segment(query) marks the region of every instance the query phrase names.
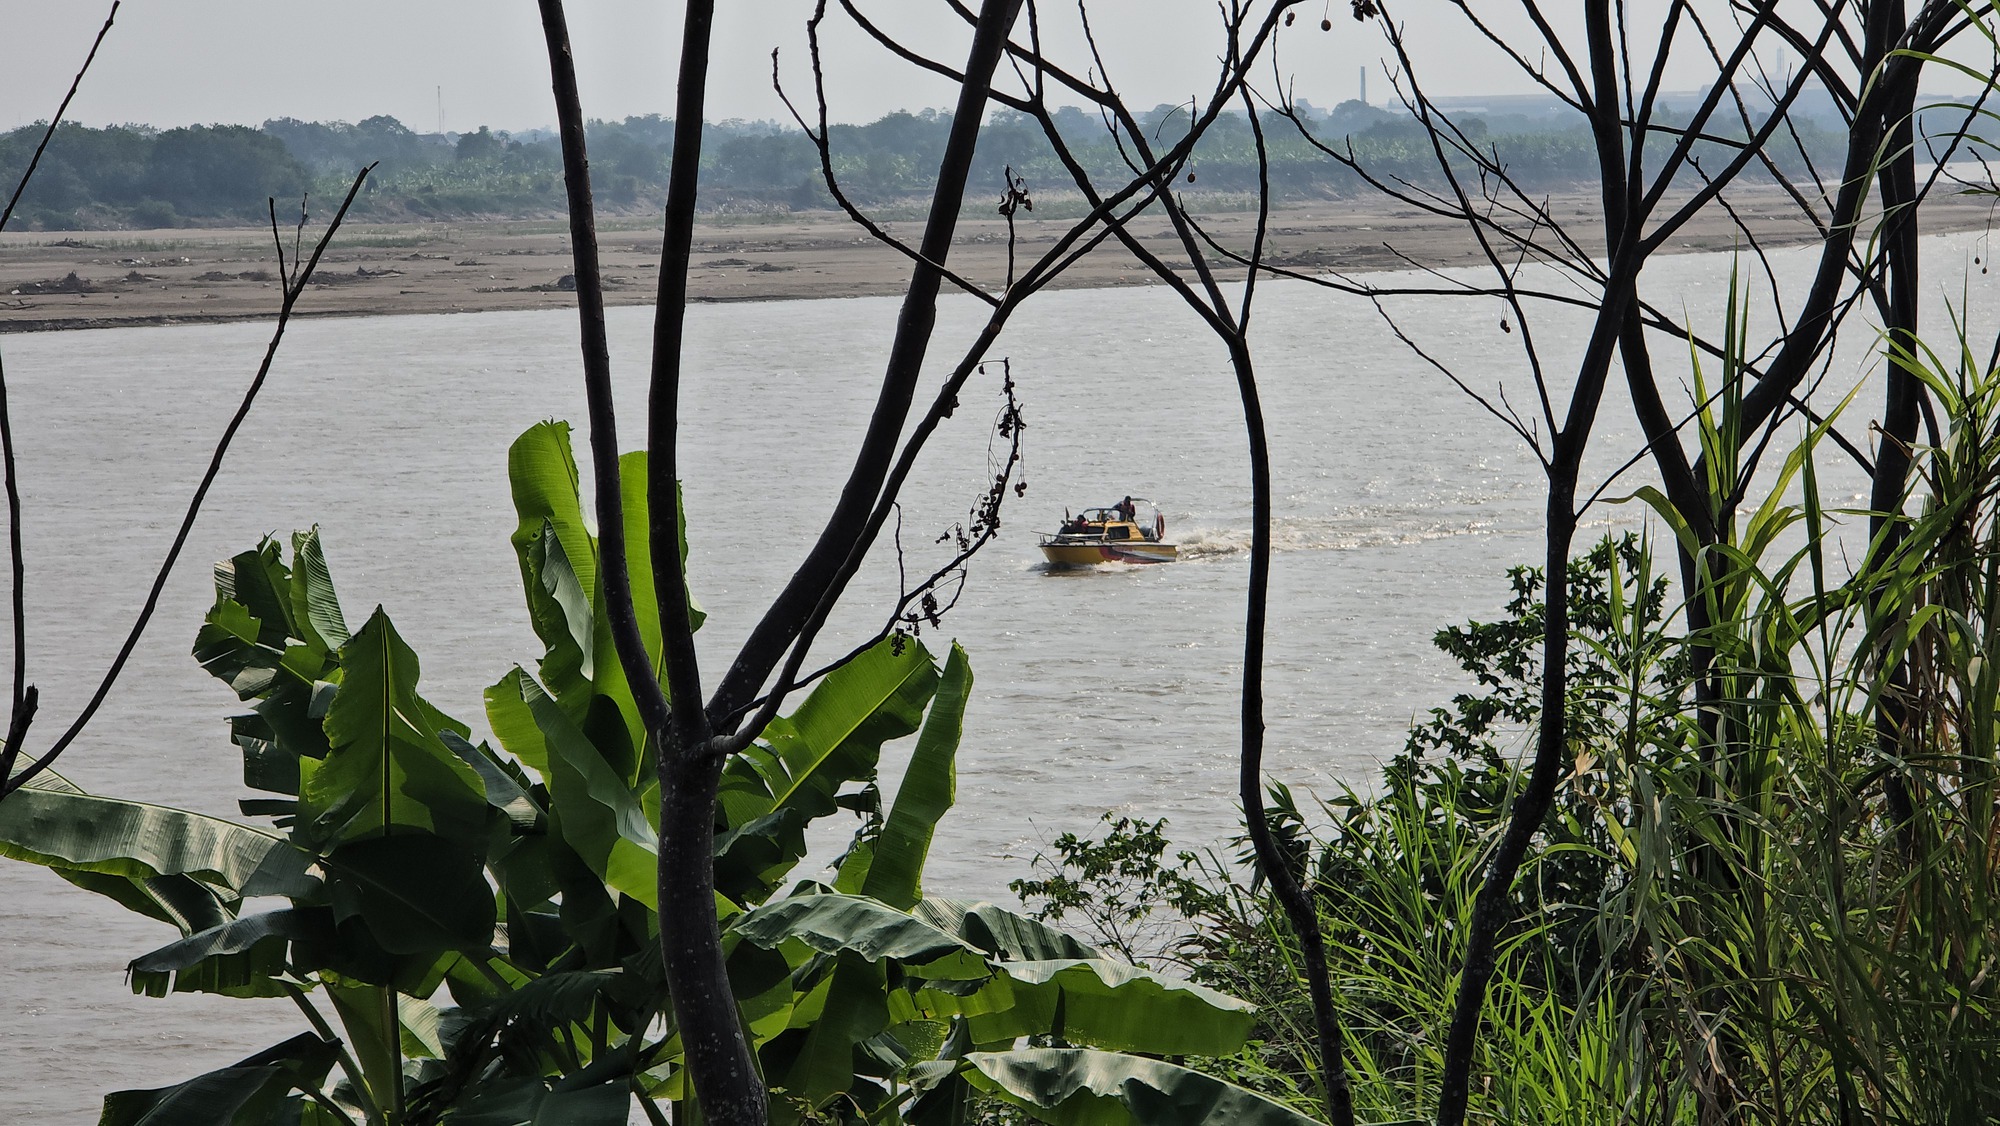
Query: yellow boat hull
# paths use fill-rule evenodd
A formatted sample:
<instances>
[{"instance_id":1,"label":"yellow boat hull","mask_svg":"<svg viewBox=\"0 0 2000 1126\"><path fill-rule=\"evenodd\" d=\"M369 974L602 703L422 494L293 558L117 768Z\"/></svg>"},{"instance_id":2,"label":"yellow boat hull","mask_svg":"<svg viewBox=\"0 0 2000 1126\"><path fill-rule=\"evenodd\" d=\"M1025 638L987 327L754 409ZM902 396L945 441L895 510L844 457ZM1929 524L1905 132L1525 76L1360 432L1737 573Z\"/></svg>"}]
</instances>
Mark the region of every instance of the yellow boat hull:
<instances>
[{"instance_id":1,"label":"yellow boat hull","mask_svg":"<svg viewBox=\"0 0 2000 1126\"><path fill-rule=\"evenodd\" d=\"M1052 566L1079 567L1110 563L1126 563L1130 564L1174 562L1178 557L1177 545L1148 541L1093 541L1081 543L1043 543L1040 548Z\"/></svg>"}]
</instances>

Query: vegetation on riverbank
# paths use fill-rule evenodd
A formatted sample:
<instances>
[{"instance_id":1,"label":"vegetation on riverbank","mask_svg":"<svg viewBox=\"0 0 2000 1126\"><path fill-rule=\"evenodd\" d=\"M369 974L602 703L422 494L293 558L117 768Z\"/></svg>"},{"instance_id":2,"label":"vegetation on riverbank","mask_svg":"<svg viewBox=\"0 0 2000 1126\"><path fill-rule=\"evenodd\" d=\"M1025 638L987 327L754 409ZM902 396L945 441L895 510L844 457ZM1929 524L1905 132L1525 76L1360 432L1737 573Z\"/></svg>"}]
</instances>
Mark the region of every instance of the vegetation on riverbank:
<instances>
[{"instance_id":1,"label":"vegetation on riverbank","mask_svg":"<svg viewBox=\"0 0 2000 1126\"><path fill-rule=\"evenodd\" d=\"M1730 611L1696 639L1642 536L1605 541L1571 563L1570 777L1512 892L1469 1109L1474 1122L1697 1123L1722 1091L1756 1121L1965 1122L2000 1104L1995 827L2000 793L2000 369L1963 349L1903 356L1943 407L1938 441L1922 448L1901 543L1842 580L1830 523L1817 483L1825 426L1809 429L1734 537L1718 579ZM517 553L529 612L548 649L535 676L515 668L485 694L499 747L466 743L463 728L417 694L419 666L381 610L350 634L316 532L242 554L225 566L194 655L254 708L231 725L266 829L81 793L54 776L0 802L0 849L181 929L183 938L132 961L134 991L292 997L312 1030L221 1073L107 1099L106 1120L440 1123L456 1115L605 1124L688 1097L678 1039L662 1025L650 828L659 791L614 664L592 664L608 642L596 576L568 562L593 558L563 427L544 423L514 445ZM949 810L969 660L936 661L907 639L838 671L725 774L716 858L732 981L777 1094L773 1119L958 1122L1046 1112L1135 1084L1178 1099L1227 1101L1235 1121L1309 1126L1324 1105L1295 937L1248 856L1170 851L1163 822L1116 818L1098 839L1063 838L1019 890L1035 918L934 897L921 876L933 826ZM1426 1117L1469 910L1521 776L1518 751L1538 717L1542 575L1516 567L1504 618L1441 630L1435 640L1477 683L1417 725L1377 791L1303 800L1274 785L1268 821L1325 927L1363 1121ZM834 869L790 886L811 820L858 812L852 845ZM1872 753L1892 666L1915 674L1899 721L1917 732L1915 755L1885 766ZM1690 643L1719 654L1721 754L1690 705ZM884 740L918 738L893 808L882 803L874 766ZM1138 1106L1131 1122L1175 1126L1187 1118ZM249 895L282 895L278 910L240 916ZM1895 785L1915 799L1907 819L1890 812Z\"/></svg>"},{"instance_id":2,"label":"vegetation on riverbank","mask_svg":"<svg viewBox=\"0 0 2000 1126\"><path fill-rule=\"evenodd\" d=\"M664 794L632 693L609 650L597 537L586 528L566 424L539 423L508 451L518 525L512 537L529 614L547 649L533 674L516 666L485 691L485 717L499 745L469 742L469 729L420 695L420 664L381 607L350 631L317 529L247 551L216 567L216 600L195 642L194 657L253 709L230 722L252 797L243 823L82 791L50 772L0 801L0 856L32 862L180 931L180 938L129 963L134 992L289 998L301 1010L302 1032L232 1066L162 1088L108 1094L103 1126L492 1122L618 1126L635 1106L653 1122L693 1120L687 1045L668 1013L668 971L660 959L656 821ZM1000 907L927 894L922 876L937 821L951 808L971 660L955 645L943 662L900 633L832 672L722 771L714 861L729 976L780 1121L814 1123L858 1113L880 1121L951 1123L1037 1100L1050 1083L1113 1096L1128 1081L1179 1100L1209 1100L1250 1126L1311 1126L1308 1118L1166 1057L1226 1057L1243 1049L1253 1018L1249 1003L1134 963ZM812 822L859 816L834 869L797 873ZM884 743L915 736L893 804L884 802L876 768ZM644 453L622 462L629 485L644 479ZM643 553L632 572L651 587Z\"/></svg>"},{"instance_id":3,"label":"vegetation on riverbank","mask_svg":"<svg viewBox=\"0 0 2000 1126\"><path fill-rule=\"evenodd\" d=\"M1901 540L1845 578L1831 522L1866 520L1866 511L1829 511L1815 481L1824 427L1811 430L1716 560L1721 615L1695 637L1643 538L1604 542L1571 564L1568 777L1513 886L1473 1077L1470 1121L1501 1123L1699 1123L1719 1104L1754 1122L1977 1123L2000 1105L2000 853L2000 661L2000 368L1963 348L1898 355L1941 405L1941 433L1916 451L1915 486ZM1506 619L1440 631L1436 641L1479 685L1417 726L1378 790L1304 801L1274 787L1271 823L1317 902L1349 1043L1357 1109L1365 1121L1428 1117L1465 931L1484 866L1524 775L1520 751L1538 720L1541 573L1518 567ZM1251 1052L1216 1064L1219 1073L1310 1113L1322 1101L1295 934L1245 858L1169 850L1163 822L1111 817L1096 839L1063 838L1019 889L1044 919L1068 924L1261 1006ZM1725 691L1712 715L1691 708L1690 645L1711 646ZM1909 753L1885 762L1874 751L1886 724L1899 724Z\"/></svg>"},{"instance_id":4,"label":"vegetation on riverbank","mask_svg":"<svg viewBox=\"0 0 2000 1126\"><path fill-rule=\"evenodd\" d=\"M867 35L961 87L936 149L843 150L837 129L805 130L831 190L874 200L939 152L921 239L904 244L855 206L854 221L910 258L909 284L864 436L813 546L738 647L700 645L679 500L682 350L696 207L720 150L700 148L714 3L689 0L663 233L644 453L620 451L587 129L561 0L540 0L558 117L597 524L588 528L564 427L536 426L510 451L522 585L545 658L488 689L492 749L417 694L418 663L380 610L350 632L314 536L245 553L223 568L197 655L255 709L234 730L266 829L79 793L49 770L111 688L131 641L66 734L21 758L37 704L26 674L21 515L14 506L14 703L0 762L0 837L7 851L181 929L183 938L133 963L136 986L292 996L312 1031L178 1087L113 1095L106 1123L617 1123L633 1099L652 1120L740 1125L948 1126L1006 1107L1062 1126L1353 1125L1360 1120L1935 1123L1983 1121L2000 1102L2000 896L2000 359L1961 321L1944 355L1921 344L1918 207L1991 109L1960 105L1942 148L1919 148L1918 86L1927 65L1981 74L1946 51L1991 24L1948 0L1775 11L1726 26L1677 6L1659 28L1624 6L1587 4L1582 39L1537 20L1510 42L1473 17L1475 31L1585 124L1603 257L1538 187L1536 166L1422 98L1400 18L1359 0L1411 78L1414 164L1326 144L1324 177L1356 176L1401 205L1461 219L1488 270L1375 283L1292 271L1266 256L1285 142L1265 128L1305 117L1253 83L1297 3L1225 7L1214 93L1162 118L1125 105L1100 67L1065 68L1044 55L1038 13L1015 0L980 0L964 61L925 59L842 4ZM924 897L920 871L950 784L970 661L923 651L1020 482L1022 416L1006 360L988 356L1016 309L1091 246L1114 240L1179 297L1224 351L1242 411L1251 503L1236 762L1252 865L1201 858L1165 865L1161 823L1113 823L1110 840L1069 842L1027 895L1108 918L1106 952L1010 912ZM1420 727L1382 794L1303 804L1267 778L1264 689L1276 473L1250 333L1259 280L1284 274L1373 302L1417 359L1452 380L1534 455L1545 485L1544 569L1517 571L1510 621L1446 633L1443 643L1483 684ZM1645 268L1701 209L1749 181L1796 172L1785 196L1821 242L1799 300L1765 258L1773 335L1753 343L1747 291L1734 273L1719 334L1657 307ZM900 577L875 633L830 661L813 647L872 550L900 544L902 491L931 438L990 365L1005 398L986 437L989 472L938 569ZM1033 157L981 132L990 101L1032 120L1087 211L1053 240L1022 252L1012 222L1034 205ZM1883 409L1857 442L1817 391L1847 317L1863 307L1878 320ZM1522 350L1518 366L1451 355L1385 300L1477 301ZM1005 160L1006 281L985 287L946 265L975 184ZM1660 533L1572 560L1586 516L1645 461L1661 484L1636 488ZM1251 168L1257 224L1237 246L1215 239L1180 188ZM863 819L830 879L781 888L805 853L804 824L845 808ZM1196 982L1148 970L1130 934L1159 905L1205 926L1170 950ZM930 354L947 283L984 301L984 324L954 361ZM1690 51L1718 73L1691 117L1667 108L1660 83ZM1818 481L1830 456L1853 459L1871 487L1865 510L1831 512ZM1099 108L1117 159L1066 131L1050 83ZM885 814L874 769L882 742L914 734L911 772ZM1604 451L1599 408L1625 391L1645 444ZM1842 106L1836 153L1792 109L1814 87ZM639 180L646 153L601 142L607 199ZM452 149L465 174L524 153L477 133ZM1171 262L1128 229L1141 216L1170 223ZM219 465L283 336L282 316L257 379L210 463ZM1829 534L1843 516L1869 538L1848 561ZM285 272L288 317L318 256ZM1808 43L1813 57L1773 77L1765 60ZM12 493L13 445L0 399L0 444ZM1545 333L1551 308L1589 331Z\"/></svg>"},{"instance_id":5,"label":"vegetation on riverbank","mask_svg":"<svg viewBox=\"0 0 2000 1126\"><path fill-rule=\"evenodd\" d=\"M362 164L381 162L354 208L355 216L375 221L558 217L563 207L561 154L554 138L541 130L516 136L484 128L461 134L418 134L390 116L352 123L272 119L256 129L245 126L64 126L9 229L76 230L264 222L267 198L338 194ZM722 212L832 209L816 146L787 122L710 122L702 161L704 210ZM920 207L930 192L952 115L927 111L891 114L869 124L832 126L834 175L853 199L870 207ZM673 120L652 115L589 124L598 198L610 211L655 212L663 198L673 150ZM1468 115L1462 123L1476 141L1500 151L1525 182L1554 190L1587 183L1597 170L1588 131L1545 112ZM1408 114L1350 101L1321 114L1306 106L1301 116L1323 139L1353 145L1356 156L1379 175L1433 183L1436 163L1422 128ZM1061 195L1071 179L1035 121L1015 111L994 112L982 130L971 182L997 192L1009 167L1037 192ZM1369 190L1359 176L1327 159L1286 120L1267 114L1269 187L1279 201L1349 196ZM1221 116L1195 149L1193 191L1248 202L1259 190L1259 164L1247 118ZM1054 116L1074 154L1096 176L1124 169L1121 149L1096 116L1068 106ZM43 130L29 125L0 135L0 183L19 177ZM1159 137L1186 133L1187 107L1162 105L1141 116L1142 127ZM1800 125L1818 155L1831 154L1840 137L1809 120ZM988 211L982 191L973 206Z\"/></svg>"}]
</instances>

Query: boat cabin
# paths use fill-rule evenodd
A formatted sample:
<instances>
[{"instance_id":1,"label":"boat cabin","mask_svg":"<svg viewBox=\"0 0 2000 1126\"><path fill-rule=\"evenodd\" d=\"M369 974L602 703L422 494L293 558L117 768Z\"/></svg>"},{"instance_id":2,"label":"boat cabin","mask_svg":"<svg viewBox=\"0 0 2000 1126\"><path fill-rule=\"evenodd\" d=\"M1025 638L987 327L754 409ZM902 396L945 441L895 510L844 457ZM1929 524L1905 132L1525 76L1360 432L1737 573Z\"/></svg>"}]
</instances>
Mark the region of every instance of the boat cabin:
<instances>
[{"instance_id":1,"label":"boat cabin","mask_svg":"<svg viewBox=\"0 0 2000 1126\"><path fill-rule=\"evenodd\" d=\"M1129 541L1157 542L1162 538L1164 521L1157 512L1152 513L1153 518L1142 525L1138 520L1138 513L1112 506L1084 509L1067 520L1059 530L1058 535L1065 538L1080 537L1116 542Z\"/></svg>"},{"instance_id":2,"label":"boat cabin","mask_svg":"<svg viewBox=\"0 0 2000 1126\"><path fill-rule=\"evenodd\" d=\"M1151 501L1129 497L1117 504L1083 509L1073 515L1068 513L1056 532L1041 537L1041 549L1051 564L1058 568L1111 563L1147 563L1170 562L1178 557L1178 546L1165 542L1165 517Z\"/></svg>"}]
</instances>

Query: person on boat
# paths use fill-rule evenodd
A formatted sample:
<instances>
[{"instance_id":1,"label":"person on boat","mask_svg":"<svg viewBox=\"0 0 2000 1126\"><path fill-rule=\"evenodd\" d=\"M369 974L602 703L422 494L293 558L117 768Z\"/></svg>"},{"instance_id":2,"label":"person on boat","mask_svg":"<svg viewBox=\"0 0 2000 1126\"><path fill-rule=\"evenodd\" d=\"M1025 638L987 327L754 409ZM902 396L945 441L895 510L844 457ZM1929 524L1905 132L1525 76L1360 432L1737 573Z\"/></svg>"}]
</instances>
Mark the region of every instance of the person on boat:
<instances>
[{"instance_id":1,"label":"person on boat","mask_svg":"<svg viewBox=\"0 0 2000 1126\"><path fill-rule=\"evenodd\" d=\"M1127 495L1116 507L1121 518L1128 522L1136 522L1136 505L1131 496Z\"/></svg>"}]
</instances>

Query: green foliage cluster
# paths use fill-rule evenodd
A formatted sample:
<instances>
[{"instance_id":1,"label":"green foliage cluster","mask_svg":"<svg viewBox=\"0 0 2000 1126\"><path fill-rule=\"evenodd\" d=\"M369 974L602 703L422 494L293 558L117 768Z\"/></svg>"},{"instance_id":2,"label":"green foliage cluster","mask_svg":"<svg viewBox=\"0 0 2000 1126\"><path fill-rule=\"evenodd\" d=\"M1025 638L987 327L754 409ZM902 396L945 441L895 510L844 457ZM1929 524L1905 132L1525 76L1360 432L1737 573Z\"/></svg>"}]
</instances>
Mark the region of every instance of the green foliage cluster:
<instances>
[{"instance_id":1,"label":"green foliage cluster","mask_svg":"<svg viewBox=\"0 0 2000 1126\"><path fill-rule=\"evenodd\" d=\"M485 692L485 716L500 746L481 742L420 694L421 664L379 606L358 630L348 628L316 530L243 553L216 568L216 602L196 640L194 656L252 708L230 725L251 790L243 823L84 792L46 773L0 803L0 855L35 863L179 931L179 938L130 962L135 992L291 998L310 1029L226 1068L163 1088L114 1092L104 1100L103 1126L410 1126L467 1123L621 1126L635 1104L653 1122L697 1120L658 939L656 748L641 722L608 633L596 538L585 526L567 425L544 422L520 436L508 455L518 522L512 538L532 623L546 649L533 674L517 665ZM925 895L921 879L936 823L950 807L971 663L956 645L941 666L913 637L879 643L832 672L727 766L720 784L714 862L730 985L774 1099L774 1121L954 1125L1002 1108L1058 1118L1167 1124L1166 1107L1205 1106L1251 1126L1311 1126L1289 1108L1176 1061L1240 1052L1254 1019L1249 1003L1125 961L1012 911ZM852 811L860 822L829 880L796 879L811 823ZM628 536L648 647L660 652L646 536ZM886 809L876 772L883 745L915 735L908 768ZM644 454L621 460L631 530L646 528ZM280 898L282 907L244 914L257 897Z\"/></svg>"},{"instance_id":2,"label":"green foliage cluster","mask_svg":"<svg viewBox=\"0 0 2000 1126\"><path fill-rule=\"evenodd\" d=\"M1571 564L1576 660L1570 670L1571 769L1512 891L1471 1087L1473 1121L1560 1123L1851 1122L1928 1124L1987 1121L2000 1098L2000 976L1993 973L2000 914L1995 851L2000 765L2000 372L1978 356L1895 350L1941 406L1941 434L1919 453L1910 517L1845 582L1835 581L1814 456L1828 422L1814 425L1789 455L1767 496L1706 553L1704 597L1718 613L1700 636L1681 635L1646 540L1606 541ZM1466 927L1488 855L1523 776L1515 757L1537 720L1539 575L1518 568L1506 618L1442 631L1436 640L1480 685L1419 724L1375 793L1345 792L1308 810L1274 787L1271 824L1316 896L1363 1118L1419 1117L1439 1075ZM1170 851L1162 823L1118 818L1096 839L1064 839L1021 890L1041 917L1118 930L1171 924L1158 954L1204 983L1260 1004L1254 1051L1220 1074L1309 1112L1322 1097L1296 938L1240 858ZM1721 450L1741 399L1720 385L1746 376L1729 362L1719 377L1698 377L1699 429ZM1723 691L1711 715L1690 706L1688 651L1706 647ZM1914 753L1884 761L1876 735L1895 715ZM1890 711L1886 669L1911 673ZM1901 820L1887 793L1899 783L1912 814Z\"/></svg>"},{"instance_id":3,"label":"green foliage cluster","mask_svg":"<svg viewBox=\"0 0 2000 1126\"><path fill-rule=\"evenodd\" d=\"M361 165L379 163L352 213L377 220L554 215L563 207L561 158L555 139L537 132L516 136L482 127L459 135L418 134L391 116L375 116L356 123L271 119L260 128L209 125L162 131L141 126L61 127L15 221L22 227L52 230L125 225L164 228L191 222L256 222L266 215L266 199L294 200L305 190L338 197ZM808 210L832 207L817 149L795 127L733 121L708 124L702 159L702 206L715 210ZM895 112L871 123L830 127L833 175L852 198L869 207L926 199L951 120L949 113ZM590 123L588 132L597 197L612 208L654 208L663 197L672 151L673 121L651 115ZM1322 143L1346 151L1380 177L1428 184L1437 178L1430 141L1412 118L1350 101L1323 115L1304 114ZM1461 123L1470 142L1499 149L1523 185L1550 188L1590 181L1597 169L1588 133L1534 117L1468 118ZM994 113L982 131L971 180L999 192L1007 168L1026 179L1030 190L1061 195L1072 182L1035 120L1004 109ZM1272 115L1265 122L1274 199L1313 199L1363 190L1361 180L1306 141L1292 123ZM1224 115L1196 148L1194 191L1246 198L1259 187L1254 141L1247 117ZM1059 133L1093 175L1118 177L1128 153L1094 115L1067 106L1055 114ZM0 182L19 176L42 133L33 125L0 135ZM1150 138L1171 138L1188 127L1186 107L1161 106L1139 119ZM1824 139L1809 122L1801 126L1809 143Z\"/></svg>"},{"instance_id":4,"label":"green foliage cluster","mask_svg":"<svg viewBox=\"0 0 2000 1126\"><path fill-rule=\"evenodd\" d=\"M296 200L311 181L311 174L276 136L244 126L193 126L162 131L136 126L95 129L67 123L59 127L13 221L20 226L54 230L103 225L173 227L187 220L236 222L266 215L267 199ZM12 186L24 172L46 128L38 124L0 133L0 180Z\"/></svg>"}]
</instances>

